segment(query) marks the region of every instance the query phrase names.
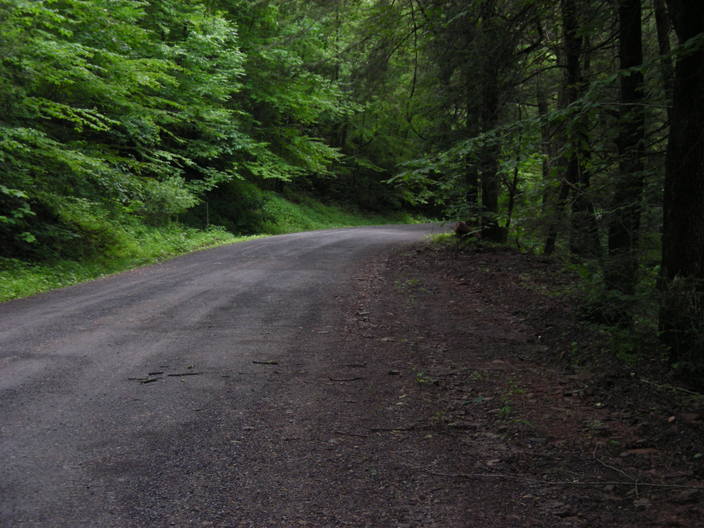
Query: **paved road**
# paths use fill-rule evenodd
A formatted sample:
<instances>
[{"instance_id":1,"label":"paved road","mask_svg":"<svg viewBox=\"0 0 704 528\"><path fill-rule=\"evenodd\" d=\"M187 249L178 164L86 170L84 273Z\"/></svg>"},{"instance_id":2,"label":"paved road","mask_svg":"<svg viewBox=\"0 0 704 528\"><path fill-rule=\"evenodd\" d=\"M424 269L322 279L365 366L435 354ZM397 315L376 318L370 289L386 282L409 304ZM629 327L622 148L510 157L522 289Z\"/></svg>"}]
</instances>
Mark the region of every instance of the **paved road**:
<instances>
[{"instance_id":1,"label":"paved road","mask_svg":"<svg viewBox=\"0 0 704 528\"><path fill-rule=\"evenodd\" d=\"M0 526L153 526L185 523L184 511L190 508L224 508L234 473L245 472L247 461L237 456L246 419L266 398L273 379L262 374L268 362L293 361L304 347L316 347L316 335L327 335L339 320L332 299L349 289L352 273L367 256L420 239L438 228L427 226L389 226L304 233L262 239L187 255L162 264L27 299L0 304ZM178 510L180 521L170 523L168 512Z\"/></svg>"}]
</instances>

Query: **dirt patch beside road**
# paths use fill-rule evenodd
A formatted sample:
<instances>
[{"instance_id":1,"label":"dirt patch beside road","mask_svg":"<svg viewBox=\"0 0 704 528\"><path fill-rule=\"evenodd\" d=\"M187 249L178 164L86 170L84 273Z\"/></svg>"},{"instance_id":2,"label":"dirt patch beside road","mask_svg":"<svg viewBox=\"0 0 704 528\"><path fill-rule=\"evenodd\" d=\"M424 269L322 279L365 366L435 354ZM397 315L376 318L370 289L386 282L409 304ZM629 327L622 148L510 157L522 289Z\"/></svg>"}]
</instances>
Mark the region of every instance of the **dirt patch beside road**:
<instances>
[{"instance_id":1,"label":"dirt patch beside road","mask_svg":"<svg viewBox=\"0 0 704 528\"><path fill-rule=\"evenodd\" d=\"M422 246L374 259L355 279L355 292L339 301L345 329L318 328L315 349L302 347L298 367L272 366L277 388L259 410L241 455L250 462L238 482L241 526L588 527L699 526L704 514L701 400L671 396L671 390L642 382L636 373L572 371L566 360L572 348L591 338L589 332L576 326L570 305L551 293L564 278L546 261L505 250L478 250L465 253Z\"/></svg>"}]
</instances>

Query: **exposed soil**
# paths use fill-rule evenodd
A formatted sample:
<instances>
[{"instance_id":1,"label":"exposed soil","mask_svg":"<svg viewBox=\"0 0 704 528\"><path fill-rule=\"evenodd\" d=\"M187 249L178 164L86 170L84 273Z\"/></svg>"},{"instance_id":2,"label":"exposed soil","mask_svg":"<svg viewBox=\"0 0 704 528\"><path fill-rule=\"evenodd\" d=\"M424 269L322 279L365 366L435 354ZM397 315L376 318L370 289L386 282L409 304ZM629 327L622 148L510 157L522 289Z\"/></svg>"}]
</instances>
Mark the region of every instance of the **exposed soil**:
<instances>
[{"instance_id":1,"label":"exposed soil","mask_svg":"<svg viewBox=\"0 0 704 528\"><path fill-rule=\"evenodd\" d=\"M463 252L421 245L397 254L376 257L357 277L355 292L338 300L345 329L316 329L326 347L302 352L300 370L271 365L278 389L252 419L252 435L241 453L252 465L239 477L240 521L223 521L222 526L537 527L701 527L704 517L704 406L701 397L647 377L604 356L598 333L578 324L570 301L553 293L571 280L547 261L507 250L474 248ZM577 370L573 365L587 350L593 362Z\"/></svg>"}]
</instances>

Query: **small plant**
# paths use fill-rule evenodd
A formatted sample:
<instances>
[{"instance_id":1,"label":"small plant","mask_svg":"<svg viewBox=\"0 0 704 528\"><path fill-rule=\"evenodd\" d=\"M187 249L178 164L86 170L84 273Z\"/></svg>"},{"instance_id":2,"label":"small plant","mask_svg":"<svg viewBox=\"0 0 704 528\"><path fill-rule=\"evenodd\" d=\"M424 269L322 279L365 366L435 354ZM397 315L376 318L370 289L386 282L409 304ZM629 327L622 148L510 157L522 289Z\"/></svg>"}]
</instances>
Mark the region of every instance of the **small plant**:
<instances>
[{"instance_id":1,"label":"small plant","mask_svg":"<svg viewBox=\"0 0 704 528\"><path fill-rule=\"evenodd\" d=\"M418 373L417 371L415 378L416 382L420 385L424 385L433 384L437 382L438 381L428 375L424 372L420 371Z\"/></svg>"},{"instance_id":2,"label":"small plant","mask_svg":"<svg viewBox=\"0 0 704 528\"><path fill-rule=\"evenodd\" d=\"M420 279L415 278L411 278L403 281L399 280L395 281L395 287L400 290L418 290L422 283Z\"/></svg>"},{"instance_id":3,"label":"small plant","mask_svg":"<svg viewBox=\"0 0 704 528\"><path fill-rule=\"evenodd\" d=\"M586 425L587 429L588 429L594 432L598 432L603 430L605 429L605 425L601 420L595 419L596 420L589 421Z\"/></svg>"},{"instance_id":4,"label":"small plant","mask_svg":"<svg viewBox=\"0 0 704 528\"><path fill-rule=\"evenodd\" d=\"M446 411L442 410L440 410L436 412L431 416L430 421L433 425L440 425L444 424L448 422L448 419Z\"/></svg>"},{"instance_id":5,"label":"small plant","mask_svg":"<svg viewBox=\"0 0 704 528\"><path fill-rule=\"evenodd\" d=\"M501 396L502 407L498 408L498 415L503 419L507 419L514 415L514 410L512 400L512 396L524 393L526 391L518 386L515 380L509 379L507 382L507 389ZM522 420L514 419L513 422L519 422Z\"/></svg>"},{"instance_id":6,"label":"small plant","mask_svg":"<svg viewBox=\"0 0 704 528\"><path fill-rule=\"evenodd\" d=\"M511 396L525 393L525 389L518 387L514 379L509 379L507 383L508 385L508 389L507 396Z\"/></svg>"},{"instance_id":7,"label":"small plant","mask_svg":"<svg viewBox=\"0 0 704 528\"><path fill-rule=\"evenodd\" d=\"M499 416L503 419L507 419L512 416L513 410L512 405L506 404L500 408L498 412Z\"/></svg>"},{"instance_id":8,"label":"small plant","mask_svg":"<svg viewBox=\"0 0 704 528\"><path fill-rule=\"evenodd\" d=\"M479 382L483 381L487 379L487 373L484 371L478 370L474 370L469 376L469 380L473 382Z\"/></svg>"}]
</instances>

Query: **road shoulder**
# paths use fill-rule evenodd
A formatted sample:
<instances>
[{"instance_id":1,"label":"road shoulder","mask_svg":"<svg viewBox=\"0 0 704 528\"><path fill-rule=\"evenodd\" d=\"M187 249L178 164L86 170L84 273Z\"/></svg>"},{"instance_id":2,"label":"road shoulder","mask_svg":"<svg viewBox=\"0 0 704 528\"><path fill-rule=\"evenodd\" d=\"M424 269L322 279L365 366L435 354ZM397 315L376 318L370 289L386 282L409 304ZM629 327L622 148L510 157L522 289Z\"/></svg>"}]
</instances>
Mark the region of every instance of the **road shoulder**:
<instances>
[{"instance_id":1,"label":"road shoulder","mask_svg":"<svg viewBox=\"0 0 704 528\"><path fill-rule=\"evenodd\" d=\"M569 303L550 293L562 278L549 262L505 250L479 250L461 254L420 245L394 254L375 257L354 277L350 293L337 299L341 328L306 329L294 364L271 365L272 394L249 419L251 426L242 439L242 460L248 460L237 481L240 526L479 526L486 527L695 526L701 517L702 465L689 464L676 448L658 441L663 431L652 431L660 418L633 406L633 400L611 401L604 396L602 378L570 368L563 355L573 342L590 338L576 323ZM663 417L662 429L674 426Z\"/></svg>"}]
</instances>

